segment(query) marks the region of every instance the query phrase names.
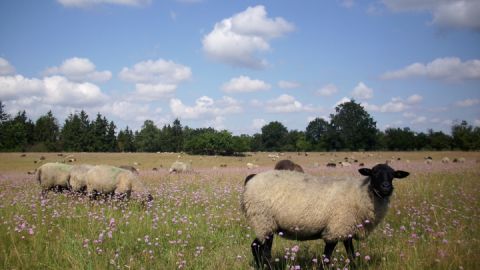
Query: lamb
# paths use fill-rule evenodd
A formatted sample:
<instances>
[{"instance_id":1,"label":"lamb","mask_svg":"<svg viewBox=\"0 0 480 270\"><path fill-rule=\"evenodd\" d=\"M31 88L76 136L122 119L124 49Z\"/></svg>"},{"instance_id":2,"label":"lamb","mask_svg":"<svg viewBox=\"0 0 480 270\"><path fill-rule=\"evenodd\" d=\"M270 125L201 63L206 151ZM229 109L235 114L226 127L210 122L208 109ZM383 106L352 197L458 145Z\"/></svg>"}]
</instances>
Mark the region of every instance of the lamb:
<instances>
[{"instance_id":1,"label":"lamb","mask_svg":"<svg viewBox=\"0 0 480 270\"><path fill-rule=\"evenodd\" d=\"M343 241L350 261L354 260L353 238L358 239L365 237L380 223L385 216L387 211L390 197L394 189L392 183L393 178L404 178L410 173L393 169L385 164L379 164L371 168L360 168L359 173L367 177L363 179L356 179L345 177L317 177L293 171L269 171L247 177L241 201L241 207L249 224L256 234L256 238L252 243L251 248L256 264L261 268L265 262L270 269L271 249L275 232L288 239L303 240L323 239L326 243L324 254L329 260L338 241Z\"/></svg>"},{"instance_id":2,"label":"lamb","mask_svg":"<svg viewBox=\"0 0 480 270\"><path fill-rule=\"evenodd\" d=\"M78 192L84 194L86 193L87 182L86 181L87 172L95 166L92 165L83 164L81 165L73 165L70 171L69 185L71 186L71 190L74 192Z\"/></svg>"},{"instance_id":3,"label":"lamb","mask_svg":"<svg viewBox=\"0 0 480 270\"><path fill-rule=\"evenodd\" d=\"M129 199L131 194L133 182L137 181L135 175L131 172L127 170L112 166L106 165L97 165L89 170L86 175L86 182L87 192L91 198L95 199L98 194L108 195L117 197L121 199Z\"/></svg>"},{"instance_id":4,"label":"lamb","mask_svg":"<svg viewBox=\"0 0 480 270\"><path fill-rule=\"evenodd\" d=\"M42 196L45 196L49 190L60 191L66 190L70 189L69 183L70 173L72 166L60 163L45 163L36 170L35 176L35 180L39 182L42 190Z\"/></svg>"},{"instance_id":5,"label":"lamb","mask_svg":"<svg viewBox=\"0 0 480 270\"><path fill-rule=\"evenodd\" d=\"M169 173L178 172L176 173L187 172L191 171L191 162L187 163L181 162L179 161L175 161L171 166L169 170Z\"/></svg>"},{"instance_id":6,"label":"lamb","mask_svg":"<svg viewBox=\"0 0 480 270\"><path fill-rule=\"evenodd\" d=\"M277 162L274 168L276 170L288 170L295 171L299 172L304 173L304 172L303 168L299 165L289 160L282 160L278 162Z\"/></svg>"}]
</instances>

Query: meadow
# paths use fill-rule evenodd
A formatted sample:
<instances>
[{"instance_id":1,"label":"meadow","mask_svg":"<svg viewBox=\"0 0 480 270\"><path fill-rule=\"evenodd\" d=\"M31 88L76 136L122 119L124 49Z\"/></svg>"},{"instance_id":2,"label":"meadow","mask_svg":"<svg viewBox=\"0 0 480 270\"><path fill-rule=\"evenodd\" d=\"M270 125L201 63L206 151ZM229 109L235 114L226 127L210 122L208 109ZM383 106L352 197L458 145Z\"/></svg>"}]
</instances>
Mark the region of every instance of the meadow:
<instances>
[{"instance_id":1,"label":"meadow","mask_svg":"<svg viewBox=\"0 0 480 270\"><path fill-rule=\"evenodd\" d=\"M275 163L266 153L254 153L241 157L216 157L180 155L175 153L73 153L78 163L122 165L138 164L139 176L154 197L154 201L145 206L135 199L125 202L106 200L91 201L85 197L64 193L49 193L46 198L40 198L40 188L29 173L40 164L33 162L44 156L44 162L61 161L65 158L54 153L27 153L22 157L20 153L0 153L0 268L7 269L253 269L254 265L250 250L253 234L240 210L240 198L245 177L250 174L272 169ZM358 175L358 162L343 168L326 168L325 163L342 161L344 157L353 157L369 167L393 158L392 168L410 171L410 177L394 182L395 189L386 218L367 239L355 243L358 269L478 269L480 240L480 152L338 152L331 153L284 153L279 159L290 159L302 166L306 172L315 175ZM272 254L277 269L321 269L324 242L320 240L303 242L287 240L275 237ZM175 160L192 161L193 173L169 174L167 169ZM332 269L349 268L344 247L339 244L334 252ZM442 157L467 159L464 163L441 163ZM434 158L431 165L423 163L426 156ZM259 166L254 169L247 169L247 161Z\"/></svg>"}]
</instances>

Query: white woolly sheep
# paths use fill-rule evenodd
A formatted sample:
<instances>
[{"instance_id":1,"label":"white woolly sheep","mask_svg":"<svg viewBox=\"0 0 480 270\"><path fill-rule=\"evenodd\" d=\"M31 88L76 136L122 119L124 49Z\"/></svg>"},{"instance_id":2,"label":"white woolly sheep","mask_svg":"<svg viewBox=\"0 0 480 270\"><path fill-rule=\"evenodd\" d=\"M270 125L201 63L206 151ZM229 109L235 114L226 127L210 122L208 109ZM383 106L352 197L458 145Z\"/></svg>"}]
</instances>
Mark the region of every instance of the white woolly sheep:
<instances>
[{"instance_id":1,"label":"white woolly sheep","mask_svg":"<svg viewBox=\"0 0 480 270\"><path fill-rule=\"evenodd\" d=\"M86 181L87 172L95 166L92 165L83 164L81 165L75 165L71 167L70 173L69 184L71 188L72 191L82 193L86 193L87 182Z\"/></svg>"},{"instance_id":2,"label":"white woolly sheep","mask_svg":"<svg viewBox=\"0 0 480 270\"><path fill-rule=\"evenodd\" d=\"M87 192L91 198L95 199L99 194L114 196L123 199L123 198L128 199L131 194L133 182L136 181L136 176L131 172L127 170L112 166L104 165L99 165L92 168L87 172L86 176Z\"/></svg>"},{"instance_id":3,"label":"white woolly sheep","mask_svg":"<svg viewBox=\"0 0 480 270\"><path fill-rule=\"evenodd\" d=\"M442 158L441 162L445 164L448 164L450 161L451 160L447 157L443 157L445 158Z\"/></svg>"},{"instance_id":4,"label":"white woolly sheep","mask_svg":"<svg viewBox=\"0 0 480 270\"><path fill-rule=\"evenodd\" d=\"M46 163L39 167L36 171L35 176L35 180L39 182L42 190L42 195L46 195L49 190L60 191L67 190L71 187L69 185L70 171L73 166L60 163Z\"/></svg>"},{"instance_id":5,"label":"white woolly sheep","mask_svg":"<svg viewBox=\"0 0 480 270\"><path fill-rule=\"evenodd\" d=\"M171 166L169 170L169 173L177 172L178 173L187 172L191 171L191 162L187 163L182 162L178 161L175 161Z\"/></svg>"},{"instance_id":6,"label":"white woolly sheep","mask_svg":"<svg viewBox=\"0 0 480 270\"><path fill-rule=\"evenodd\" d=\"M305 240L323 239L326 243L324 254L329 260L338 241L343 241L349 258L353 263L354 255L352 238L358 239L366 236L379 224L386 214L390 197L393 191L392 178L404 178L410 174L407 172L394 170L386 164L379 164L372 168L361 168L358 172L367 177L363 179L357 179L345 177L317 177L293 171L280 171L276 170L264 172L256 175L250 175L246 178L244 191L242 195L241 206L248 222L255 233L256 237L251 246L252 251L256 264L261 268L265 262L270 269L271 249L275 232L288 239Z\"/></svg>"}]
</instances>

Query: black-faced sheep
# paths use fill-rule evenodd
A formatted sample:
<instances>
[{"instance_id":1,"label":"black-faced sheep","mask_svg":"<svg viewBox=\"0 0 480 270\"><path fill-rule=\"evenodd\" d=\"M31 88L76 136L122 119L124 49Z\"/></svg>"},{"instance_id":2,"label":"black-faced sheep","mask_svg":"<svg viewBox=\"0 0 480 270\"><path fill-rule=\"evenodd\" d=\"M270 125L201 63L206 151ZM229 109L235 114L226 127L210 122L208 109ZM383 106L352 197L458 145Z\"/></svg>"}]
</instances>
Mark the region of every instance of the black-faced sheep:
<instances>
[{"instance_id":1,"label":"black-faced sheep","mask_svg":"<svg viewBox=\"0 0 480 270\"><path fill-rule=\"evenodd\" d=\"M392 179L397 178L404 178L410 174L407 172L394 170L386 164L379 164L372 168L362 168L358 171L367 178L359 179L344 177L318 177L292 171L269 171L247 177L241 203L242 209L249 224L255 233L256 237L251 246L253 256L257 265L262 267L265 262L270 269L271 250L274 234L278 234L289 239L306 240L323 239L326 243L324 254L329 260L338 241L343 241L349 258L353 264L354 252L352 238L358 239L364 237L376 227L386 215L390 197L393 191Z\"/></svg>"},{"instance_id":2,"label":"black-faced sheep","mask_svg":"<svg viewBox=\"0 0 480 270\"><path fill-rule=\"evenodd\" d=\"M35 176L35 180L39 182L42 190L42 195L46 195L49 190L60 191L66 190L70 189L69 183L70 173L72 166L60 163L46 163L39 167L36 171Z\"/></svg>"},{"instance_id":3,"label":"black-faced sheep","mask_svg":"<svg viewBox=\"0 0 480 270\"><path fill-rule=\"evenodd\" d=\"M274 168L276 170L288 170L295 171L303 173L304 172L303 168L299 165L289 160L282 160L278 162L277 162Z\"/></svg>"}]
</instances>

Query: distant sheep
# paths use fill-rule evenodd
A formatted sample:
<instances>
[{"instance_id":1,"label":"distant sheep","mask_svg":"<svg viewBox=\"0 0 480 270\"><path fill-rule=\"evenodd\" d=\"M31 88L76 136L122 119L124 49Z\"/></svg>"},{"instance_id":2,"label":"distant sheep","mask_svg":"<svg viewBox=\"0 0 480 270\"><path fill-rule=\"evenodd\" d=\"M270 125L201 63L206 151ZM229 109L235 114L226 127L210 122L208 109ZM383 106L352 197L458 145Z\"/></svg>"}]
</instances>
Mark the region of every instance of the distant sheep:
<instances>
[{"instance_id":1,"label":"distant sheep","mask_svg":"<svg viewBox=\"0 0 480 270\"><path fill-rule=\"evenodd\" d=\"M258 168L258 165L254 164L249 162L249 163L246 164L247 168L250 169Z\"/></svg>"},{"instance_id":2,"label":"distant sheep","mask_svg":"<svg viewBox=\"0 0 480 270\"><path fill-rule=\"evenodd\" d=\"M70 189L69 183L70 173L72 166L60 163L46 163L39 167L36 171L35 176L35 180L39 183L42 190L42 195L46 195L49 190L60 191L66 190Z\"/></svg>"},{"instance_id":3,"label":"distant sheep","mask_svg":"<svg viewBox=\"0 0 480 270\"><path fill-rule=\"evenodd\" d=\"M432 165L432 159L426 159L425 158L424 163L428 165Z\"/></svg>"},{"instance_id":4,"label":"distant sheep","mask_svg":"<svg viewBox=\"0 0 480 270\"><path fill-rule=\"evenodd\" d=\"M340 162L340 165L343 167L350 167L351 165L351 163L347 162Z\"/></svg>"},{"instance_id":5,"label":"distant sheep","mask_svg":"<svg viewBox=\"0 0 480 270\"><path fill-rule=\"evenodd\" d=\"M393 191L392 179L397 178L404 178L410 174L407 172L394 170L386 164L378 164L371 169L367 168L359 169L360 174L368 177L362 179L345 177L318 177L292 171L269 171L247 177L241 201L241 207L249 224L255 233L256 237L251 246L252 253L258 266L262 267L265 262L270 269L271 250L274 236L277 233L285 238L303 241L308 240L323 239L326 243L324 254L329 260L338 241L343 241L349 258L353 262L354 257L353 238L357 239L365 237L381 222L387 213L390 197Z\"/></svg>"},{"instance_id":6,"label":"distant sheep","mask_svg":"<svg viewBox=\"0 0 480 270\"><path fill-rule=\"evenodd\" d=\"M114 196L118 198L125 199L129 199L131 194L133 182L136 181L136 176L130 171L113 166L103 165L99 165L92 168L87 172L86 177L87 192L91 198L95 199L99 194Z\"/></svg>"},{"instance_id":7,"label":"distant sheep","mask_svg":"<svg viewBox=\"0 0 480 270\"><path fill-rule=\"evenodd\" d=\"M326 166L329 167L335 168L336 167L336 163L330 162L329 164L328 162Z\"/></svg>"},{"instance_id":8,"label":"distant sheep","mask_svg":"<svg viewBox=\"0 0 480 270\"><path fill-rule=\"evenodd\" d=\"M451 160L447 157L443 157L445 158L442 158L441 162L445 164L448 164L450 161Z\"/></svg>"},{"instance_id":9,"label":"distant sheep","mask_svg":"<svg viewBox=\"0 0 480 270\"><path fill-rule=\"evenodd\" d=\"M276 170L288 170L295 171L303 173L304 172L303 168L299 165L289 160L282 160L278 162L277 162L274 168Z\"/></svg>"},{"instance_id":10,"label":"distant sheep","mask_svg":"<svg viewBox=\"0 0 480 270\"><path fill-rule=\"evenodd\" d=\"M72 191L74 192L78 192L84 194L86 193L86 189L87 185L86 180L87 172L95 166L92 165L83 164L79 165L73 165L70 171L69 185L70 185Z\"/></svg>"},{"instance_id":11,"label":"distant sheep","mask_svg":"<svg viewBox=\"0 0 480 270\"><path fill-rule=\"evenodd\" d=\"M169 170L169 173L174 173L172 172L180 173L189 172L192 170L191 166L191 162L187 163L182 162L178 161L175 161L171 166Z\"/></svg>"}]
</instances>

